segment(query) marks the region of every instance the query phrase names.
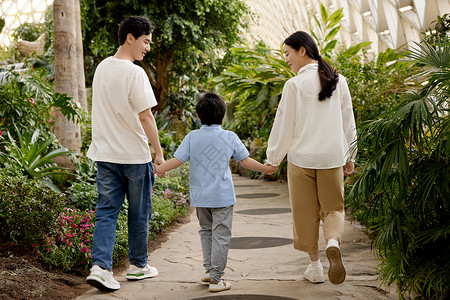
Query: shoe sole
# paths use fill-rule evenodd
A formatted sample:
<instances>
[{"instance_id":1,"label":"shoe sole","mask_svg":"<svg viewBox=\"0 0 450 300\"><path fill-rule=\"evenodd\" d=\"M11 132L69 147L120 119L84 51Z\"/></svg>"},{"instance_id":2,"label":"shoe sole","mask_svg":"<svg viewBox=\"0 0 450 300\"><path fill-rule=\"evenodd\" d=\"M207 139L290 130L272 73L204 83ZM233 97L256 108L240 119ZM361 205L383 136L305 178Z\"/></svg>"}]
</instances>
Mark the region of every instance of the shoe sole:
<instances>
[{"instance_id":1,"label":"shoe sole","mask_svg":"<svg viewBox=\"0 0 450 300\"><path fill-rule=\"evenodd\" d=\"M315 281L311 280L305 277L303 278L308 282L312 283L313 284L319 284L324 283L324 280L320 280L322 279Z\"/></svg>"},{"instance_id":2,"label":"shoe sole","mask_svg":"<svg viewBox=\"0 0 450 300\"><path fill-rule=\"evenodd\" d=\"M226 287L218 289L209 289L210 292L219 292L229 290L231 289L231 286L226 286Z\"/></svg>"},{"instance_id":3,"label":"shoe sole","mask_svg":"<svg viewBox=\"0 0 450 300\"><path fill-rule=\"evenodd\" d=\"M346 273L345 268L342 261L340 249L339 248L334 246L331 246L326 249L326 254L330 264L330 267L328 273L329 280L334 284L338 284L342 283L345 279L346 277Z\"/></svg>"},{"instance_id":4,"label":"shoe sole","mask_svg":"<svg viewBox=\"0 0 450 300\"><path fill-rule=\"evenodd\" d=\"M141 274L128 274L126 275L126 279L131 280L141 280L143 279L156 277L156 276L160 273L156 271L155 273L145 274L139 275Z\"/></svg>"},{"instance_id":5,"label":"shoe sole","mask_svg":"<svg viewBox=\"0 0 450 300\"><path fill-rule=\"evenodd\" d=\"M105 286L102 282L95 278L87 278L87 280L86 280L88 284L96 288L101 291L106 292L112 292L117 290L121 288L120 287L116 288L113 288Z\"/></svg>"}]
</instances>

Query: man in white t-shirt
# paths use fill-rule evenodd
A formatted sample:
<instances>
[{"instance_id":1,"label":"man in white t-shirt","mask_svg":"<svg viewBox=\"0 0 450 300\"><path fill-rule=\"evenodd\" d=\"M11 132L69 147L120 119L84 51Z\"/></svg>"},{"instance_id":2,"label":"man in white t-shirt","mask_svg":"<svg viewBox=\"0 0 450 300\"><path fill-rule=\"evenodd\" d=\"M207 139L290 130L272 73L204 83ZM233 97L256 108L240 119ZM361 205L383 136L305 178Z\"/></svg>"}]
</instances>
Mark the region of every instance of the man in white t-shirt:
<instances>
[{"instance_id":1,"label":"man in white t-shirt","mask_svg":"<svg viewBox=\"0 0 450 300\"><path fill-rule=\"evenodd\" d=\"M130 280L135 280L153 277L158 274L157 269L147 264L148 255L147 246L149 225L152 209L151 195L154 175L151 155L148 142L153 146L156 154L155 164L164 164L163 151L159 141L157 125L151 110L157 103L146 73L142 68L134 64L135 59L141 61L150 48L152 26L147 18L131 16L121 22L118 35L120 45L115 55L104 60L97 67L93 81L92 122L92 142L86 155L97 163L97 183L99 196L97 202L94 236L93 240L91 272L86 281L100 290L109 291L119 290L120 284L112 276L112 260L117 220L126 195L128 202L128 236L130 265L126 278Z\"/></svg>"}]
</instances>

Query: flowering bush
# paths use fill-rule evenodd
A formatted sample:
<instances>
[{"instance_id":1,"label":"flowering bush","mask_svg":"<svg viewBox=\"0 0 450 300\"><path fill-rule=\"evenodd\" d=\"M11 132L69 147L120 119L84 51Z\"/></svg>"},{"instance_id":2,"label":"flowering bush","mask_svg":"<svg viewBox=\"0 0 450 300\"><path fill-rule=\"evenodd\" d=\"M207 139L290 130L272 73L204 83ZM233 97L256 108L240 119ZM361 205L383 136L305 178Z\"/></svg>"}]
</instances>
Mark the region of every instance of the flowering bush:
<instances>
[{"instance_id":1,"label":"flowering bush","mask_svg":"<svg viewBox=\"0 0 450 300\"><path fill-rule=\"evenodd\" d=\"M44 234L44 241L33 245L34 252L48 267L58 269L69 271L77 269L88 270L90 266L91 254L94 227L95 211L86 211L82 212L78 210L74 210L66 207L63 212L58 217L55 223L53 230L48 233Z\"/></svg>"},{"instance_id":2,"label":"flowering bush","mask_svg":"<svg viewBox=\"0 0 450 300\"><path fill-rule=\"evenodd\" d=\"M162 192L162 195L165 199L173 201L174 207L178 212L182 214L186 214L189 206L189 202L185 195L184 195L180 192L174 192L169 189L167 189Z\"/></svg>"}]
</instances>

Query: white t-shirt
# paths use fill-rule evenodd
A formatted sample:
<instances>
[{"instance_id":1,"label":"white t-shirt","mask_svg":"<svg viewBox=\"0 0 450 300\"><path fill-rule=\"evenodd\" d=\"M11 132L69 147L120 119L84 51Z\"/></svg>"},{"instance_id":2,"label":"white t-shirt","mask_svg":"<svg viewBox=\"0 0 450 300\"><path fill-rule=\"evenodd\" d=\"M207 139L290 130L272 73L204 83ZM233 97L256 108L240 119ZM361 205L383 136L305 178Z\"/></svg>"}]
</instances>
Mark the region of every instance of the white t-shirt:
<instances>
[{"instance_id":1,"label":"white t-shirt","mask_svg":"<svg viewBox=\"0 0 450 300\"><path fill-rule=\"evenodd\" d=\"M285 84L272 129L268 142L267 154L267 163L277 166L287 154L288 161L300 167L314 169L328 169L343 166L349 161L355 161L356 151L349 151L356 140L356 130L351 98L345 76L339 75L339 81L331 97L321 101L317 100L321 88L318 73L318 63L311 63L301 68L296 76L288 80Z\"/></svg>"},{"instance_id":2,"label":"white t-shirt","mask_svg":"<svg viewBox=\"0 0 450 300\"><path fill-rule=\"evenodd\" d=\"M92 142L87 153L88 158L98 161L122 164L139 164L151 162L151 156L147 138L139 118L139 113L147 109L156 106L157 102L145 71L140 67L128 60L109 57L99 64L95 72L93 82L92 115Z\"/></svg>"}]
</instances>

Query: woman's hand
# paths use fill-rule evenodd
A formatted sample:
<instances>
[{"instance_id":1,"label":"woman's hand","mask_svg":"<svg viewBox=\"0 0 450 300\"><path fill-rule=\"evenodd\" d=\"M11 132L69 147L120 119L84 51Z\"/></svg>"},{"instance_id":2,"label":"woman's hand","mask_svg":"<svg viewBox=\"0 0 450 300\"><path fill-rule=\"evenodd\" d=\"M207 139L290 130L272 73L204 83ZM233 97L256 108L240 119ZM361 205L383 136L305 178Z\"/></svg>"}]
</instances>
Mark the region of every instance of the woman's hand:
<instances>
[{"instance_id":1,"label":"woman's hand","mask_svg":"<svg viewBox=\"0 0 450 300\"><path fill-rule=\"evenodd\" d=\"M353 173L354 171L354 163L350 161L351 162L347 162L343 167L344 176L347 176Z\"/></svg>"}]
</instances>

